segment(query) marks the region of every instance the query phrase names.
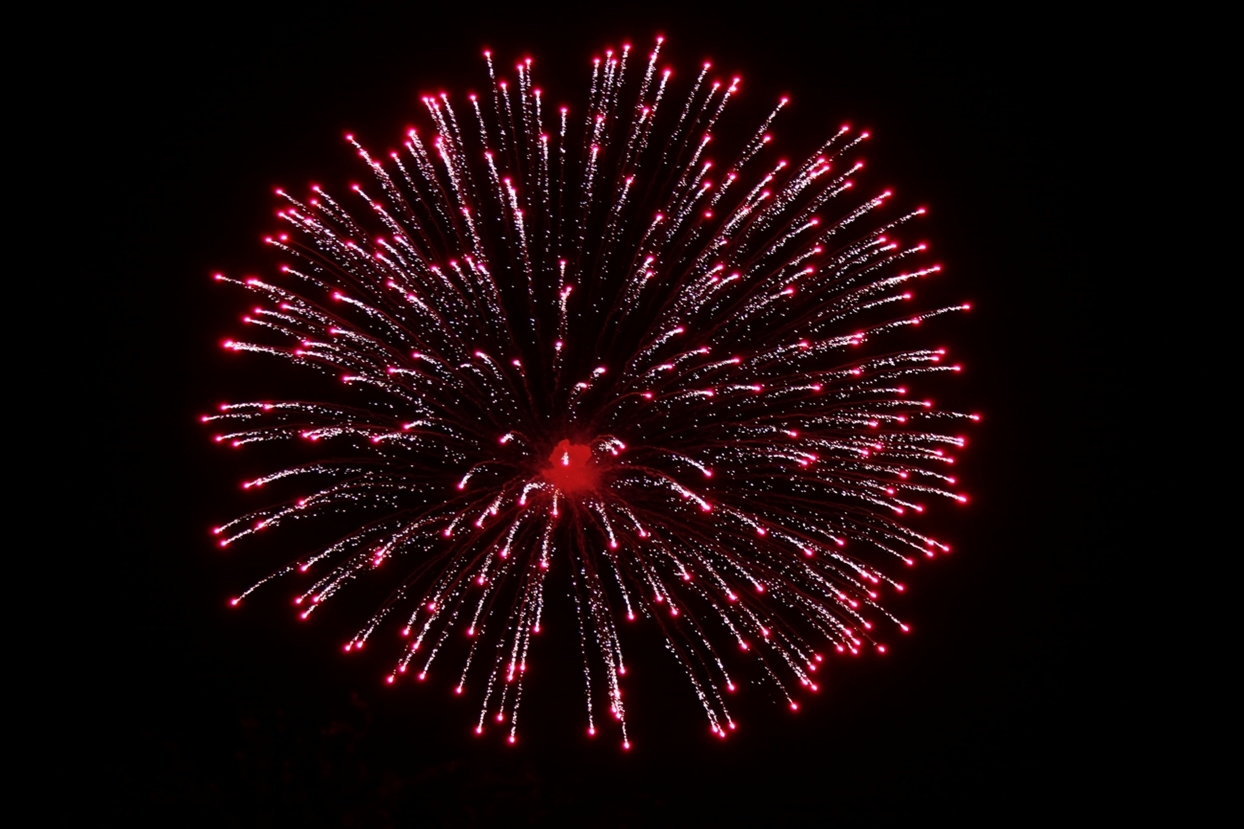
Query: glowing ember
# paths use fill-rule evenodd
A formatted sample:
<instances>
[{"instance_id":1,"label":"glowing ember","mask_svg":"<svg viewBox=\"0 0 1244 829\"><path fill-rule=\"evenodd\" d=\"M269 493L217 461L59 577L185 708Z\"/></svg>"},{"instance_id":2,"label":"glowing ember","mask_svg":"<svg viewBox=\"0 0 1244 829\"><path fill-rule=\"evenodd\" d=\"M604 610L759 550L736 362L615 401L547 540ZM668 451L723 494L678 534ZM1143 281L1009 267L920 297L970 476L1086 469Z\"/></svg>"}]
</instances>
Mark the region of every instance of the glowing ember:
<instances>
[{"instance_id":1,"label":"glowing ember","mask_svg":"<svg viewBox=\"0 0 1244 829\"><path fill-rule=\"evenodd\" d=\"M565 493L572 493L584 490L592 490L596 488L599 477L598 467L593 463L591 447L580 444L573 444L567 439L563 439L557 445L548 458L549 465L542 470L543 478Z\"/></svg>"}]
</instances>

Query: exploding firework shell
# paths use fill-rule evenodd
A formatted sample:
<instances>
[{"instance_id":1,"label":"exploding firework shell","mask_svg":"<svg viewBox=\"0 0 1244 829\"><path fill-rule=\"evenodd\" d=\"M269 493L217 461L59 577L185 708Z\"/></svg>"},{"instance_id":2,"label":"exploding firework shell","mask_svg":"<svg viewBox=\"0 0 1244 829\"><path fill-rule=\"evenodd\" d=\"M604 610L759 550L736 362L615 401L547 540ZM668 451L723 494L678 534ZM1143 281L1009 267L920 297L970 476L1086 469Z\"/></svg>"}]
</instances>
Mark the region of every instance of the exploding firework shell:
<instances>
[{"instance_id":1,"label":"exploding firework shell","mask_svg":"<svg viewBox=\"0 0 1244 829\"><path fill-rule=\"evenodd\" d=\"M963 500L948 469L963 441L950 427L969 416L937 410L907 392L913 377L956 371L940 349L876 347L898 330L965 305L910 312L911 287L939 269L924 262L923 245L902 246L894 231L923 210L885 217L889 192L860 201L852 189L861 134L844 127L800 165L765 153L778 105L727 166L715 165L707 152L715 126L738 85L712 82L706 64L681 105L666 103L671 73L658 71L659 40L644 67L628 72L629 48L596 60L585 113L549 109L524 62L510 85L489 67L492 94L451 104L448 95L423 98L432 129L410 130L403 149L382 160L349 138L374 179L354 189L354 213L318 187L302 200L280 191L285 231L266 240L286 262L272 279L232 280L260 298L244 321L259 334L225 342L227 350L260 352L329 374L341 388L332 402L236 402L205 418L231 446L294 440L326 453L243 483L248 490L286 479L302 493L214 529L222 547L301 518L353 516L348 532L258 582L232 603L279 575L300 579L297 610L304 619L355 578L379 568L397 589L344 647L359 650L391 616L404 644L389 680L427 676L453 635L470 639L455 689L478 688L482 698L477 731L494 718L515 738L530 644L541 628L550 572L566 571L580 635L589 733L607 708L629 746L620 685L626 672L619 627L636 618L656 623L689 679L715 734L735 728L727 703L735 664L753 660L794 709L798 686L814 690L816 669L829 654L881 649L878 625L907 629L880 604L899 567L949 548L904 522L932 499Z\"/></svg>"}]
</instances>

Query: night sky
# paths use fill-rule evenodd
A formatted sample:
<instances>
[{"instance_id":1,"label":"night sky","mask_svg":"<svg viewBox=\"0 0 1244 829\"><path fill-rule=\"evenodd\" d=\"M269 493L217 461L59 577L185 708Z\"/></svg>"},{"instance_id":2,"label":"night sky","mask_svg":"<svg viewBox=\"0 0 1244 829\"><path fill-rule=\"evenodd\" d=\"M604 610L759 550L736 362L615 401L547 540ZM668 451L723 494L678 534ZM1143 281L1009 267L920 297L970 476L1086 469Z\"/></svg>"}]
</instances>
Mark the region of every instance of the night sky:
<instances>
[{"instance_id":1,"label":"night sky","mask_svg":"<svg viewBox=\"0 0 1244 829\"><path fill-rule=\"evenodd\" d=\"M102 258L110 279L91 301L107 328L110 440L98 448L100 525L111 551L98 566L99 583L123 599L104 612L95 639L129 644L109 652L107 742L119 748L106 775L119 814L168 826L464 826L561 824L628 827L684 822L737 823L1061 811L1087 792L1108 745L1096 605L1105 580L1104 483L1095 473L1107 451L1084 422L1109 393L1090 370L1105 351L1090 325L1111 285L1087 263L1092 223L1075 198L1084 191L1083 162L1099 152L1082 39L1063 20L1009 11L1005 20L876 3L802 8L771 1L742 16L708 5L675 14L636 4L608 12L553 13L536 6L420 12L420 4L343 4L337 11L202 10L189 29L170 24L155 38L123 33L98 64L109 85L98 101L114 149L97 160L113 245ZM520 744L471 735L477 700L452 698L449 669L428 685L383 686L392 655L381 636L365 655L345 657L339 646L368 610L351 600L308 625L298 624L279 587L232 611L225 600L250 583L256 564L214 547L207 529L255 505L236 486L250 470L244 457L214 445L197 416L293 370L255 356L244 367L217 345L236 330L247 296L212 284L211 273L266 275L276 262L259 240L277 226L272 188L320 182L337 194L367 173L340 137L348 130L383 152L416 117L418 93L485 89L484 46L505 66L529 54L550 101L581 109L593 53L628 40L643 55L658 32L666 37L662 60L686 77L705 59L744 82L735 118L744 122L785 93L794 104L773 132L795 152L810 149L843 122L870 129L868 188L893 187L903 204L931 206L920 231L945 269L940 289L976 307L936 332L967 369L945 394L986 418L972 429L958 473L973 501L966 508L939 508L931 524L956 552L910 573L898 612L916 628L885 655L830 661L819 693L794 715L759 691L738 702L739 733L723 744L711 736L688 685L651 633L641 631L627 650L638 666L627 684L634 749L624 756L613 735L586 740L572 619L536 647L543 676L526 690Z\"/></svg>"}]
</instances>

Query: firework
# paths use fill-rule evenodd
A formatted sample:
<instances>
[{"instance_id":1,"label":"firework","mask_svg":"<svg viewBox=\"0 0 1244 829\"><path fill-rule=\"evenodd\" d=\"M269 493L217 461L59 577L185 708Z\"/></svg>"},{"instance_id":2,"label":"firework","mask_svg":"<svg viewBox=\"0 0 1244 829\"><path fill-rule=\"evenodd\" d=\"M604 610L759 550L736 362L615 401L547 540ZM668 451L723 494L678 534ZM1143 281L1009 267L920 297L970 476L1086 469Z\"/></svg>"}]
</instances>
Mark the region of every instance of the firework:
<instances>
[{"instance_id":1,"label":"firework","mask_svg":"<svg viewBox=\"0 0 1244 829\"><path fill-rule=\"evenodd\" d=\"M216 440L235 447L279 441L305 444L308 460L243 483L250 490L278 482L294 496L214 529L222 547L300 520L345 517L351 529L263 579L232 602L283 574L300 581L295 601L304 620L355 578L390 579L395 591L343 647L360 650L380 630L403 638L389 683L444 667L482 701L476 731L496 720L514 741L530 649L541 630L549 585L566 584L578 616L546 623L578 625L588 733L609 716L629 747L622 685L626 670L620 630L631 622L658 625L718 736L736 728L727 703L738 669L771 684L793 709L830 654L882 650L885 630L907 630L882 604L901 567L949 548L906 522L931 499L964 500L948 470L963 441L953 426L975 416L937 410L907 391L914 378L956 371L939 348L886 349L898 331L967 305L906 311L913 284L937 272L920 245L901 245L895 232L924 210L888 215L889 192L860 200L852 189L863 134L844 127L799 165L771 156L769 129L785 98L721 167L709 155L710 140L739 82L713 82L707 63L675 104L670 72L658 69L660 42L637 68L627 47L594 61L585 111L549 108L525 60L508 84L487 56L490 94L452 102L447 94L423 98L431 128L409 130L402 151L378 158L348 136L373 178L354 188L352 211L317 186L302 200L280 190L285 231L266 240L286 262L272 279L228 279L260 298L243 321L257 333L224 347L270 355L329 375L339 390L324 401L229 403L203 419L220 427Z\"/></svg>"}]
</instances>

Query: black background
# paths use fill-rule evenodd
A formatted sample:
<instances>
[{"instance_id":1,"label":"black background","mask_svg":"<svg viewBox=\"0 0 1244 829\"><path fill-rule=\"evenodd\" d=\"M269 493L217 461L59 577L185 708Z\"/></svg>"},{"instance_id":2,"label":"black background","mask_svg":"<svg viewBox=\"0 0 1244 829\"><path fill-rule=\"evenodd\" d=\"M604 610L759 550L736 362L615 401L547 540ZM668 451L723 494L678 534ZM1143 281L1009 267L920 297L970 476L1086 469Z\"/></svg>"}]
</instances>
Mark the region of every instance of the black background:
<instances>
[{"instance_id":1,"label":"black background","mask_svg":"<svg viewBox=\"0 0 1244 829\"><path fill-rule=\"evenodd\" d=\"M975 15L923 6L761 3L743 13L707 5L562 9L362 3L319 8L196 8L192 20L112 17L89 85L100 115L90 130L112 149L87 172L110 237L89 301L105 330L108 441L97 447L99 532L111 547L94 566L112 600L91 640L108 643L107 727L110 809L164 825L277 826L531 825L545 822L613 826L978 814L1055 811L1095 801L1097 769L1113 749L1097 608L1106 573L1105 530L1097 522L1110 498L1096 472L1110 461L1089 427L1111 390L1080 366L1097 364L1107 348L1091 325L1113 285L1088 257L1096 219L1083 198L1086 167L1107 148L1085 21L1047 8ZM300 627L276 592L231 612L224 601L249 582L247 564L214 548L207 527L242 510L240 459L214 445L196 418L255 377L218 349L246 300L211 283L210 273L263 274L273 263L258 240L275 226L272 187L321 182L337 193L365 172L340 137L349 129L375 150L388 150L417 115L418 93L485 88L484 45L505 65L530 54L551 102L581 106L592 55L627 40L643 55L660 32L664 59L685 82L703 59L744 79L738 110L761 114L785 92L794 104L773 132L797 154L844 122L872 130L867 183L932 209L925 227L952 295L973 301L977 310L935 330L967 368L953 395L982 413L959 471L972 502L937 519L955 554L913 572L902 612L916 627L885 656L831 663L820 694L794 715L762 698L740 701L741 731L723 744L713 738L678 671L657 657L629 682L635 749L623 755L614 736L585 739L575 669L555 660L574 640L541 642L551 680L531 688L519 745L470 735L475 708L440 685L383 687L389 653L344 657L338 646L357 618L344 613Z\"/></svg>"}]
</instances>

